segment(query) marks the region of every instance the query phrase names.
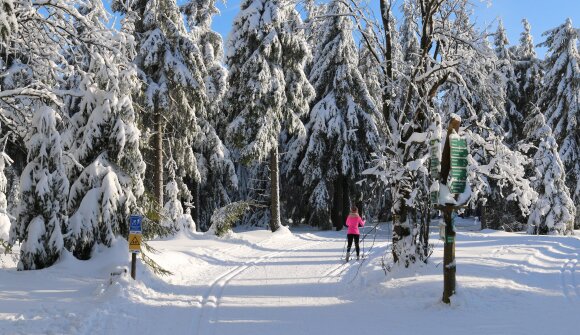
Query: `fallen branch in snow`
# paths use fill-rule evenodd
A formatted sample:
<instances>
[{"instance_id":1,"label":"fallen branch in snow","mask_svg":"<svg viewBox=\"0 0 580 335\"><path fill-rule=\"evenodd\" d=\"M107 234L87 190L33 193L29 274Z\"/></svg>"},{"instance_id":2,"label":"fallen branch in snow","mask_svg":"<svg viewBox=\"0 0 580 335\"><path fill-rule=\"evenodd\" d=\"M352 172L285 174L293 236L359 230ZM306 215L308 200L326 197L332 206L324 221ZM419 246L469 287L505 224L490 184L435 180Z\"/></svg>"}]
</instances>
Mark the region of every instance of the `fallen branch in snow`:
<instances>
[{"instance_id":1,"label":"fallen branch in snow","mask_svg":"<svg viewBox=\"0 0 580 335\"><path fill-rule=\"evenodd\" d=\"M173 273L163 268L157 263L152 259L146 255L144 251L142 249L141 253L141 257L143 261L143 263L150 267L155 274L164 276L173 275ZM145 249L146 250L152 253L157 254L160 252L154 248L144 241L142 241L141 244Z\"/></svg>"},{"instance_id":2,"label":"fallen branch in snow","mask_svg":"<svg viewBox=\"0 0 580 335\"><path fill-rule=\"evenodd\" d=\"M266 207L252 201L238 201L217 209L214 211L210 219L211 225L207 232L209 234L213 234L217 236L224 236L227 232L231 230L234 223L240 220L244 213L252 207Z\"/></svg>"}]
</instances>

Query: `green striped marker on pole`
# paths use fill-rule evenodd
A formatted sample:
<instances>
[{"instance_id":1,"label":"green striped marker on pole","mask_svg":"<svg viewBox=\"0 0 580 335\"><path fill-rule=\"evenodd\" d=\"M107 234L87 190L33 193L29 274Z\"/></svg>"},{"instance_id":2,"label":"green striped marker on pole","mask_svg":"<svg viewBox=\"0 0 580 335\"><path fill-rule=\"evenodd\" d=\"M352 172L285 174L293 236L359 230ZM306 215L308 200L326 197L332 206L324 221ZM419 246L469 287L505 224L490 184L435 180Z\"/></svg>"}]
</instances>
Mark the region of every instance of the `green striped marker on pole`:
<instances>
[{"instance_id":1,"label":"green striped marker on pole","mask_svg":"<svg viewBox=\"0 0 580 335\"><path fill-rule=\"evenodd\" d=\"M467 181L467 168L468 162L467 158L468 154L467 142L465 138L460 137L459 135L454 134L450 136L451 167L450 171L451 181L450 189L451 193L458 194L463 193L465 189Z\"/></svg>"}]
</instances>

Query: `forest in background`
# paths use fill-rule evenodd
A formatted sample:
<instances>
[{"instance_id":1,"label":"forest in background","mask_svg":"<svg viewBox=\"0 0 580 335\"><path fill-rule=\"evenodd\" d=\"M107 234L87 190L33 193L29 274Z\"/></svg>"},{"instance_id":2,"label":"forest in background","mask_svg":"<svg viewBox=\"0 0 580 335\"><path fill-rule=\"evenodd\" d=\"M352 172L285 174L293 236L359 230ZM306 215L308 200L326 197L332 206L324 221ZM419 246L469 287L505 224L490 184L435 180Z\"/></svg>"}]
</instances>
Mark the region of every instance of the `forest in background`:
<instances>
[{"instance_id":1,"label":"forest in background","mask_svg":"<svg viewBox=\"0 0 580 335\"><path fill-rule=\"evenodd\" d=\"M143 214L145 234L149 239L185 229L204 230L246 212L238 224L268 226L274 231L283 224L306 224L325 229L341 229L350 204L356 204L372 219L394 221L393 258L406 264L426 259L430 253L429 229L434 213L429 195L434 182L429 171L429 142L441 134L452 114L462 118L461 132L470 146L468 178L472 196L467 214L480 216L484 227L541 234L568 234L580 225L580 211L575 210L580 198L580 61L578 31L569 19L534 41L529 23L523 20L520 41L511 44L500 21L496 32L481 31L472 22L474 6L467 0L379 0L382 15L377 18L362 1L243 0L227 41L211 29L212 17L217 14L216 0L191 0L179 6L172 0L114 1L110 14L99 0L0 0L0 238L5 248L21 242L19 269L37 269L52 265L66 248L80 259L89 259L96 244L109 246L116 237L127 236L129 214ZM537 58L536 43L548 49L545 59ZM117 30L111 21L122 17Z\"/></svg>"}]
</instances>

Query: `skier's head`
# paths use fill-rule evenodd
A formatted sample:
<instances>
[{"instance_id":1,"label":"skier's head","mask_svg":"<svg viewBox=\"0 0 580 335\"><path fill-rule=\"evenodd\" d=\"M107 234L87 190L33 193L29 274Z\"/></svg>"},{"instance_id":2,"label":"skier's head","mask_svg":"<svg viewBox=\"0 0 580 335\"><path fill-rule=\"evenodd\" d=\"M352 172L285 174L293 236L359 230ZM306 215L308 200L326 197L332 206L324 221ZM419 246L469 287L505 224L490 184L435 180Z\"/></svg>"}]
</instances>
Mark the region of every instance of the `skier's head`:
<instances>
[{"instance_id":1,"label":"skier's head","mask_svg":"<svg viewBox=\"0 0 580 335\"><path fill-rule=\"evenodd\" d=\"M351 213L358 213L358 209L355 205L351 205L350 209Z\"/></svg>"}]
</instances>

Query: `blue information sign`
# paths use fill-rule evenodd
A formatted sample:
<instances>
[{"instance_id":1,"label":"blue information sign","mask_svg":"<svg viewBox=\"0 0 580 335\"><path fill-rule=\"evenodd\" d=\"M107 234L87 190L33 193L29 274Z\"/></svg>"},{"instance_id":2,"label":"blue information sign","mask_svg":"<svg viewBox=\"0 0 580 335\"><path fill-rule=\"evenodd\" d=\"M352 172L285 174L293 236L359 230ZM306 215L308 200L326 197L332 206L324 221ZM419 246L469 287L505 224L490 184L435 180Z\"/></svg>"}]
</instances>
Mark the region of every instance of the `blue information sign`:
<instances>
[{"instance_id":1,"label":"blue information sign","mask_svg":"<svg viewBox=\"0 0 580 335\"><path fill-rule=\"evenodd\" d=\"M142 231L142 217L138 215L131 215L130 218L130 232L133 233L141 233Z\"/></svg>"}]
</instances>

